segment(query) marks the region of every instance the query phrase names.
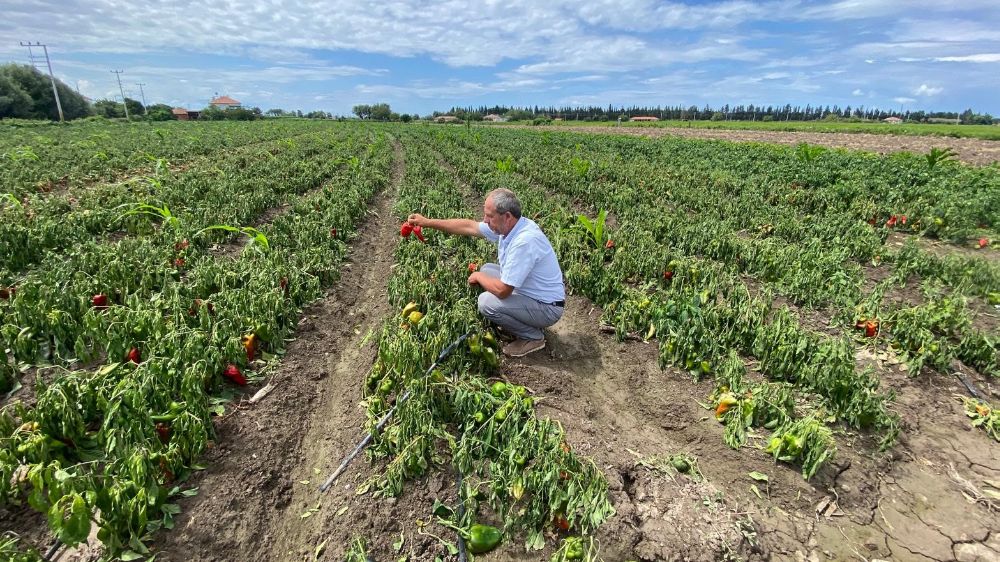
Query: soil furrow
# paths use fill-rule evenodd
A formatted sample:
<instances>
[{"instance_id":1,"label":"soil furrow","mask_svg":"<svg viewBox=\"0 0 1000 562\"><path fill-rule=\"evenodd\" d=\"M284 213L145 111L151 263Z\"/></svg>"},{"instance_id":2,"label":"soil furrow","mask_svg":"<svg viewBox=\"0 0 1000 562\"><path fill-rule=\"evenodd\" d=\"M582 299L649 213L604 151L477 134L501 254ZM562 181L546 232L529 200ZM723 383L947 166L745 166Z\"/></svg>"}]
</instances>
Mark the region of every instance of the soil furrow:
<instances>
[{"instance_id":1,"label":"soil furrow","mask_svg":"<svg viewBox=\"0 0 1000 562\"><path fill-rule=\"evenodd\" d=\"M310 515L317 514L317 521L334 514L311 511L323 500L316 488L360 434L363 415L357 408L362 380L374 357L375 346L364 342L368 330L376 328L387 312L386 285L393 259L394 225L391 209L404 169L401 147L396 143L391 187L376 199L373 215L360 230L338 282L325 298L305 309L295 337L271 382L276 385L275 391L262 401L226 418L218 427L218 446L207 455L208 469L189 483L199 487L200 495L182 502L174 531L164 533L156 545L160 561L271 560L302 559L287 553L315 549L310 539L316 530Z\"/></svg>"}]
</instances>

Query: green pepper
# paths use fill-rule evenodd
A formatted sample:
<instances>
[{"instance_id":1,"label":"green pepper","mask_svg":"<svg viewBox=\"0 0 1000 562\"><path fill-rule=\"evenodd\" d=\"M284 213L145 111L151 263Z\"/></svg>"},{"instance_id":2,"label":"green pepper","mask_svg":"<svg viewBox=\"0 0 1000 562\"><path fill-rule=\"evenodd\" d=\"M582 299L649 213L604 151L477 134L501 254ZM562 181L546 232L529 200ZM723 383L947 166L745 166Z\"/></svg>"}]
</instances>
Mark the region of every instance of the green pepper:
<instances>
[{"instance_id":1,"label":"green pepper","mask_svg":"<svg viewBox=\"0 0 1000 562\"><path fill-rule=\"evenodd\" d=\"M494 396L499 397L503 397L506 393L508 386L506 383L497 381L491 387L491 392Z\"/></svg>"},{"instance_id":2,"label":"green pepper","mask_svg":"<svg viewBox=\"0 0 1000 562\"><path fill-rule=\"evenodd\" d=\"M584 547L582 538L578 537L569 537L566 539L565 560L582 560L584 556Z\"/></svg>"},{"instance_id":3,"label":"green pepper","mask_svg":"<svg viewBox=\"0 0 1000 562\"><path fill-rule=\"evenodd\" d=\"M469 544L470 551L474 554L480 554L488 552L492 550L500 543L502 536L500 530L495 527L486 525L476 524L471 527L468 534Z\"/></svg>"}]
</instances>

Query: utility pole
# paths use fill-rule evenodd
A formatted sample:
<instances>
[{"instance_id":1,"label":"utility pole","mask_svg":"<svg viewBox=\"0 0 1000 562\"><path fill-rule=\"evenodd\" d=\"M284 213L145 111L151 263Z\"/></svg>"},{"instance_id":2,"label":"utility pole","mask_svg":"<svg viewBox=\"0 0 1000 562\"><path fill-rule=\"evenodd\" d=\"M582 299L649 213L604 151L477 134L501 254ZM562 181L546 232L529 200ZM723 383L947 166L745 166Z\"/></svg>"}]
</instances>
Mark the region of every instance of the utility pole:
<instances>
[{"instance_id":1,"label":"utility pole","mask_svg":"<svg viewBox=\"0 0 1000 562\"><path fill-rule=\"evenodd\" d=\"M144 94L143 86L147 84L143 83L137 83L137 84L140 88L141 97L143 102L144 112L145 115L148 115L148 109L146 100Z\"/></svg>"},{"instance_id":2,"label":"utility pole","mask_svg":"<svg viewBox=\"0 0 1000 562\"><path fill-rule=\"evenodd\" d=\"M47 51L47 46L38 42L33 43L29 42L20 42L20 45L28 48L29 52L29 59L34 66L41 62L42 57L36 57L32 51L32 47L40 47L43 49L44 57L48 70L52 86L55 99L60 122L64 121L64 116L50 61Z\"/></svg>"},{"instance_id":3,"label":"utility pole","mask_svg":"<svg viewBox=\"0 0 1000 562\"><path fill-rule=\"evenodd\" d=\"M121 82L120 78L120 74L123 73L123 70L112 70L109 72L115 73L117 78L121 93L123 101L123 105L125 109L126 119L130 121L130 117L128 111L127 103L124 92Z\"/></svg>"}]
</instances>

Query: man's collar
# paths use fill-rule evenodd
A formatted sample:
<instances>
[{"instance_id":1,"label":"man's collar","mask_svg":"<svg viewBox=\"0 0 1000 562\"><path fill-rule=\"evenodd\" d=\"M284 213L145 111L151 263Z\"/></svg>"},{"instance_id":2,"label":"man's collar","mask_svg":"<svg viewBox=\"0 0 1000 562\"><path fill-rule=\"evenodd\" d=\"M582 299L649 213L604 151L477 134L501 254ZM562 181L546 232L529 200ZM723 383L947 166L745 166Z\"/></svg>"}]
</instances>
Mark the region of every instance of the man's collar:
<instances>
[{"instance_id":1,"label":"man's collar","mask_svg":"<svg viewBox=\"0 0 1000 562\"><path fill-rule=\"evenodd\" d=\"M526 219L522 216L520 217L511 230L507 235L503 235L503 239L508 239L516 233L526 223Z\"/></svg>"}]
</instances>

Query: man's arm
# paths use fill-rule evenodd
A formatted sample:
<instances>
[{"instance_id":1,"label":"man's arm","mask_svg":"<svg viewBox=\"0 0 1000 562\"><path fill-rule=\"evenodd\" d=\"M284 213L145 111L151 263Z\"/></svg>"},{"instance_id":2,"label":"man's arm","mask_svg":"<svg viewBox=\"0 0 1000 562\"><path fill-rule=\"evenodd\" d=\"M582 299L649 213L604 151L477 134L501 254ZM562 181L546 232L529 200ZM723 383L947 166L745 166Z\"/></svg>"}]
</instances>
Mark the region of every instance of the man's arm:
<instances>
[{"instance_id":1,"label":"man's arm","mask_svg":"<svg viewBox=\"0 0 1000 562\"><path fill-rule=\"evenodd\" d=\"M479 284L483 289L501 299L505 299L512 294L515 287L508 285L497 278L489 276L477 271L471 274L468 279L469 284Z\"/></svg>"},{"instance_id":2,"label":"man's arm","mask_svg":"<svg viewBox=\"0 0 1000 562\"><path fill-rule=\"evenodd\" d=\"M468 219L431 219L415 213L408 216L408 221L411 225L438 230L449 234L479 237L482 238L483 236L479 229L479 222Z\"/></svg>"}]
</instances>

